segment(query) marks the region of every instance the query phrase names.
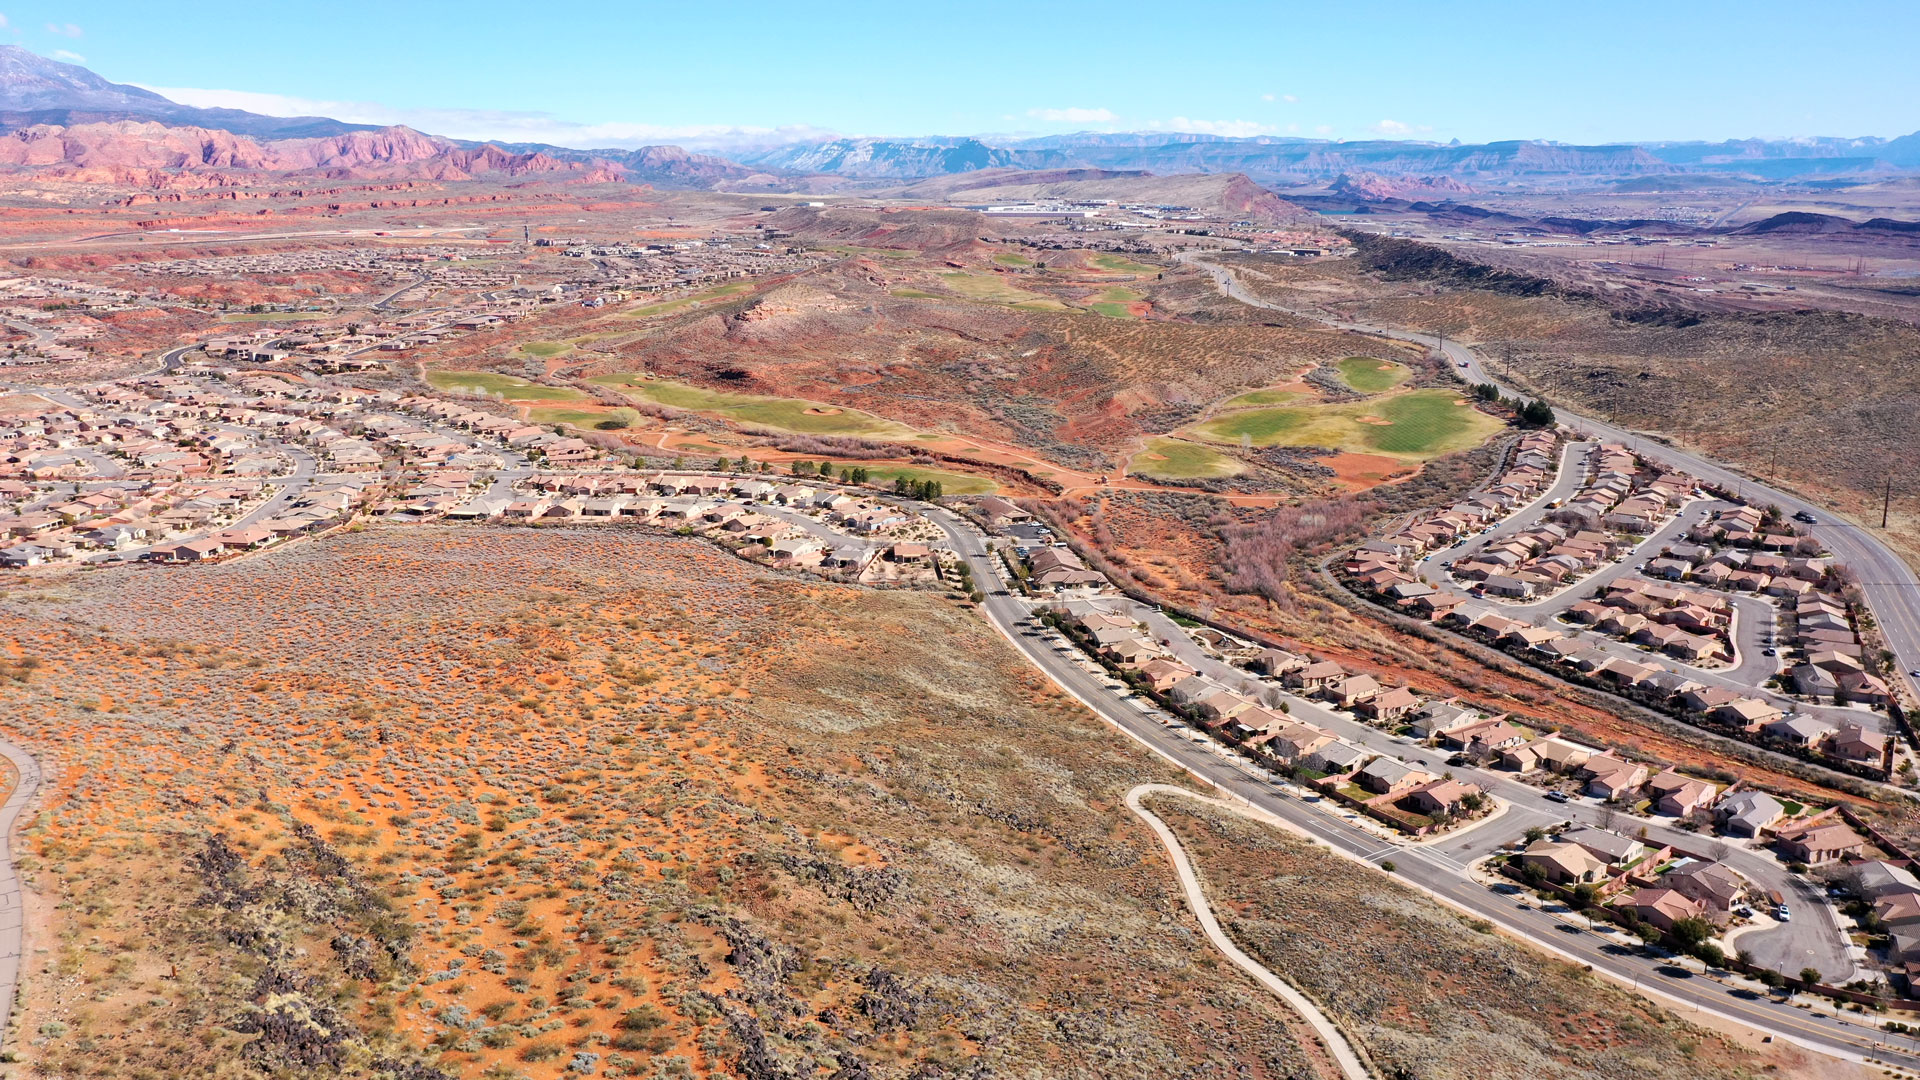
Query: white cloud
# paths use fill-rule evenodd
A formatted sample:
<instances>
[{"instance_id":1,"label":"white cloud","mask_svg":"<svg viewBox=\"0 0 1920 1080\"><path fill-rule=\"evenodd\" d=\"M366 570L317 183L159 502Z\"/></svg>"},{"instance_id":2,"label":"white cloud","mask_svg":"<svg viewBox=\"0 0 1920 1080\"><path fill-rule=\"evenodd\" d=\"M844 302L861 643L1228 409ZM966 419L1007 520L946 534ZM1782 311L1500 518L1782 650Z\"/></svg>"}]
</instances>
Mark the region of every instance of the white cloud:
<instances>
[{"instance_id":1,"label":"white cloud","mask_svg":"<svg viewBox=\"0 0 1920 1080\"><path fill-rule=\"evenodd\" d=\"M1027 116L1052 123L1076 123L1111 124L1118 120L1117 115L1105 108L1068 107L1064 108L1036 108L1028 110Z\"/></svg>"},{"instance_id":2,"label":"white cloud","mask_svg":"<svg viewBox=\"0 0 1920 1080\"><path fill-rule=\"evenodd\" d=\"M1411 135L1431 132L1432 127L1424 125L1412 125L1390 119L1384 119L1378 123L1371 126L1369 130L1379 135L1391 138L1407 137Z\"/></svg>"},{"instance_id":3,"label":"white cloud","mask_svg":"<svg viewBox=\"0 0 1920 1080\"><path fill-rule=\"evenodd\" d=\"M1316 133L1323 136L1332 135L1335 129L1332 125L1322 124L1315 128Z\"/></svg>"},{"instance_id":4,"label":"white cloud","mask_svg":"<svg viewBox=\"0 0 1920 1080\"><path fill-rule=\"evenodd\" d=\"M1167 127L1178 132L1217 135L1229 137L1245 137L1269 133L1274 130L1273 126L1258 122L1246 120L1209 121L1176 116L1169 121Z\"/></svg>"},{"instance_id":5,"label":"white cloud","mask_svg":"<svg viewBox=\"0 0 1920 1080\"><path fill-rule=\"evenodd\" d=\"M1268 102L1280 101L1289 104L1297 103L1299 99L1296 95L1290 94L1283 94L1279 95L1268 93L1262 95L1262 100Z\"/></svg>"},{"instance_id":6,"label":"white cloud","mask_svg":"<svg viewBox=\"0 0 1920 1080\"><path fill-rule=\"evenodd\" d=\"M83 55L64 49L54 49L50 55L53 59L70 63L83 64L87 61Z\"/></svg>"},{"instance_id":7,"label":"white cloud","mask_svg":"<svg viewBox=\"0 0 1920 1080\"><path fill-rule=\"evenodd\" d=\"M77 39L82 36L83 30L73 23L58 24L49 22L46 26L47 31L58 36Z\"/></svg>"},{"instance_id":8,"label":"white cloud","mask_svg":"<svg viewBox=\"0 0 1920 1080\"><path fill-rule=\"evenodd\" d=\"M1274 102L1276 99L1276 95L1270 93L1260 95L1262 100L1268 102Z\"/></svg>"},{"instance_id":9,"label":"white cloud","mask_svg":"<svg viewBox=\"0 0 1920 1080\"><path fill-rule=\"evenodd\" d=\"M400 108L377 103L310 99L277 94L223 89L144 86L175 101L200 108L232 108L274 116L323 116L349 123L385 126L403 125L434 135L463 140L542 143L584 149L625 149L668 143L710 149L739 149L834 137L832 132L808 126L761 127L736 125L657 125L623 121L592 123L569 121L544 112L499 110Z\"/></svg>"}]
</instances>

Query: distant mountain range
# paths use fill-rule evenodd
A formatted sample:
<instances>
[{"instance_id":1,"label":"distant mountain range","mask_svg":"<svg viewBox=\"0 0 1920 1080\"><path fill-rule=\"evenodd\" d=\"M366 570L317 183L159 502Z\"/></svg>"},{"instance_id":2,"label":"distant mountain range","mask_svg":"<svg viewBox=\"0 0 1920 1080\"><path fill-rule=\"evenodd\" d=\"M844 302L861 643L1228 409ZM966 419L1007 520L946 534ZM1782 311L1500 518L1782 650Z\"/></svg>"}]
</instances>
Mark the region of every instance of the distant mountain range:
<instances>
[{"instance_id":1,"label":"distant mountain range","mask_svg":"<svg viewBox=\"0 0 1920 1080\"><path fill-rule=\"evenodd\" d=\"M1650 188L1701 181L1864 180L1920 169L1920 133L1894 138L1822 138L1585 146L1521 140L1466 145L1387 140L1345 142L1266 136L1244 138L1172 133L1083 133L1038 137L840 138L741 152L736 161L665 145L629 149L588 149L532 144L493 145L434 137L404 127L382 128L319 117L274 117L237 110L192 108L138 87L111 82L80 66L47 59L17 46L0 46L0 167L47 169L81 180L175 187L238 184L254 173L296 173L329 177L457 179L483 175L551 176L582 181L624 180L676 187L818 191L896 188L933 178L981 172L1091 170L1117 174L1241 174L1265 186L1325 188L1360 200L1465 193L1475 184L1615 182Z\"/></svg>"}]
</instances>

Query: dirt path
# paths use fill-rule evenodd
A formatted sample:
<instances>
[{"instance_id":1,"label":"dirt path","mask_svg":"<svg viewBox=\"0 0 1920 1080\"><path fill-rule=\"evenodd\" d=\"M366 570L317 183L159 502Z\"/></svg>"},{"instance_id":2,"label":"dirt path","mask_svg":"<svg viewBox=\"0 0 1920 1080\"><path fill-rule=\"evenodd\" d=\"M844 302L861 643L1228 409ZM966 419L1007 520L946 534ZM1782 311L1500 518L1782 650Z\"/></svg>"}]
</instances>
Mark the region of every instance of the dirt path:
<instances>
[{"instance_id":1,"label":"dirt path","mask_svg":"<svg viewBox=\"0 0 1920 1080\"><path fill-rule=\"evenodd\" d=\"M18 778L0 810L0 1016L10 1021L20 978L24 948L24 899L13 859L14 826L22 811L39 790L41 777L39 765L33 757L17 746L0 739L0 755L11 761ZM4 1043L7 1032L0 1030L0 1043Z\"/></svg>"},{"instance_id":2,"label":"dirt path","mask_svg":"<svg viewBox=\"0 0 1920 1080\"><path fill-rule=\"evenodd\" d=\"M1270 825L1269 817L1226 802L1201 795L1173 785L1150 783L1131 788L1124 798L1128 808L1149 825L1159 837L1172 860L1188 905L1211 943L1232 962L1301 1015L1313 1029L1347 1080L1370 1080L1372 1075L1340 1029L1308 998L1236 946L1215 920L1197 874L1174 833L1165 823L1140 803L1145 795L1165 795L1182 797Z\"/></svg>"}]
</instances>

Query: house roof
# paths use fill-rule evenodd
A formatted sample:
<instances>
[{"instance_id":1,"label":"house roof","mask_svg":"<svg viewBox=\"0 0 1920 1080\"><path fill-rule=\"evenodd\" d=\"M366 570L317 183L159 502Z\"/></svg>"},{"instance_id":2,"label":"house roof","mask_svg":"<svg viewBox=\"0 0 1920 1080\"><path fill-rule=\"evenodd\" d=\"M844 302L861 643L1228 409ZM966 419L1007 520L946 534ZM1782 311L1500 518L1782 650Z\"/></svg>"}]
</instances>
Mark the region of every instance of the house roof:
<instances>
[{"instance_id":1,"label":"house roof","mask_svg":"<svg viewBox=\"0 0 1920 1080\"><path fill-rule=\"evenodd\" d=\"M1615 863L1628 858L1642 846L1638 840L1610 831L1591 827L1580 826L1563 831L1558 838L1563 842L1576 844Z\"/></svg>"}]
</instances>

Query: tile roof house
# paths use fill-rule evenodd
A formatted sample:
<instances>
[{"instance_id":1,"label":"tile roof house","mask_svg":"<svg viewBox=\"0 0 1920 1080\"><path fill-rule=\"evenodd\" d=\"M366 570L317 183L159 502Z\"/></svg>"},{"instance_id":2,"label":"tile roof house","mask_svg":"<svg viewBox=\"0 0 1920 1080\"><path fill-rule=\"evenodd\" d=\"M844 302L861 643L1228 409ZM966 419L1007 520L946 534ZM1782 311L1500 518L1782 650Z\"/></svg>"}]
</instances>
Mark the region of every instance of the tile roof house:
<instances>
[{"instance_id":1,"label":"tile roof house","mask_svg":"<svg viewBox=\"0 0 1920 1080\"><path fill-rule=\"evenodd\" d=\"M1864 850L1865 841L1847 825L1831 820L1826 820L1798 825L1776 831L1776 846L1785 858L1810 865L1816 865L1834 861L1849 855L1857 855Z\"/></svg>"},{"instance_id":2,"label":"tile roof house","mask_svg":"<svg viewBox=\"0 0 1920 1080\"><path fill-rule=\"evenodd\" d=\"M1440 779L1416 787L1408 793L1405 799L1421 813L1435 816L1457 812L1463 808L1463 801L1469 797L1483 795L1482 789L1473 784L1451 779Z\"/></svg>"},{"instance_id":3,"label":"tile roof house","mask_svg":"<svg viewBox=\"0 0 1920 1080\"><path fill-rule=\"evenodd\" d=\"M1546 879L1557 884L1566 885L1603 881L1607 878L1609 863L1577 844L1543 839L1532 844L1521 853L1519 859L1521 865L1538 867L1545 875Z\"/></svg>"},{"instance_id":4,"label":"tile roof house","mask_svg":"<svg viewBox=\"0 0 1920 1080\"><path fill-rule=\"evenodd\" d=\"M1704 913L1704 904L1674 889L1662 888L1642 888L1616 902L1613 906L1618 910L1630 912L1643 921L1663 931L1671 931L1676 923L1683 919L1701 917Z\"/></svg>"},{"instance_id":5,"label":"tile roof house","mask_svg":"<svg viewBox=\"0 0 1920 1080\"><path fill-rule=\"evenodd\" d=\"M1585 789L1589 795L1610 800L1639 789L1646 781L1648 774L1647 766L1603 753L1591 756L1580 768L1580 773L1587 781Z\"/></svg>"},{"instance_id":6,"label":"tile roof house","mask_svg":"<svg viewBox=\"0 0 1920 1080\"><path fill-rule=\"evenodd\" d=\"M1718 793L1716 786L1703 780L1682 775L1671 768L1650 778L1646 786L1653 797L1655 812L1677 817L1682 817L1711 805Z\"/></svg>"},{"instance_id":7,"label":"tile roof house","mask_svg":"<svg viewBox=\"0 0 1920 1080\"><path fill-rule=\"evenodd\" d=\"M1578 826L1563 831L1558 838L1561 842L1577 844L1612 865L1629 862L1645 850L1645 846L1641 841L1609 830L1585 826Z\"/></svg>"},{"instance_id":8,"label":"tile roof house","mask_svg":"<svg viewBox=\"0 0 1920 1080\"><path fill-rule=\"evenodd\" d=\"M1735 793L1722 801L1715 812L1724 830L1731 835L1755 837L1778 821L1785 812L1781 802L1762 792L1748 790Z\"/></svg>"},{"instance_id":9,"label":"tile roof house","mask_svg":"<svg viewBox=\"0 0 1920 1080\"><path fill-rule=\"evenodd\" d=\"M1700 903L1705 916L1717 923L1724 922L1728 917L1734 904L1744 889L1744 884L1737 874L1721 863L1696 861L1674 869L1661 877L1661 883Z\"/></svg>"},{"instance_id":10,"label":"tile roof house","mask_svg":"<svg viewBox=\"0 0 1920 1080\"><path fill-rule=\"evenodd\" d=\"M1376 758L1356 775L1355 780L1363 788L1378 794L1399 794L1434 779L1433 775L1383 756Z\"/></svg>"}]
</instances>

